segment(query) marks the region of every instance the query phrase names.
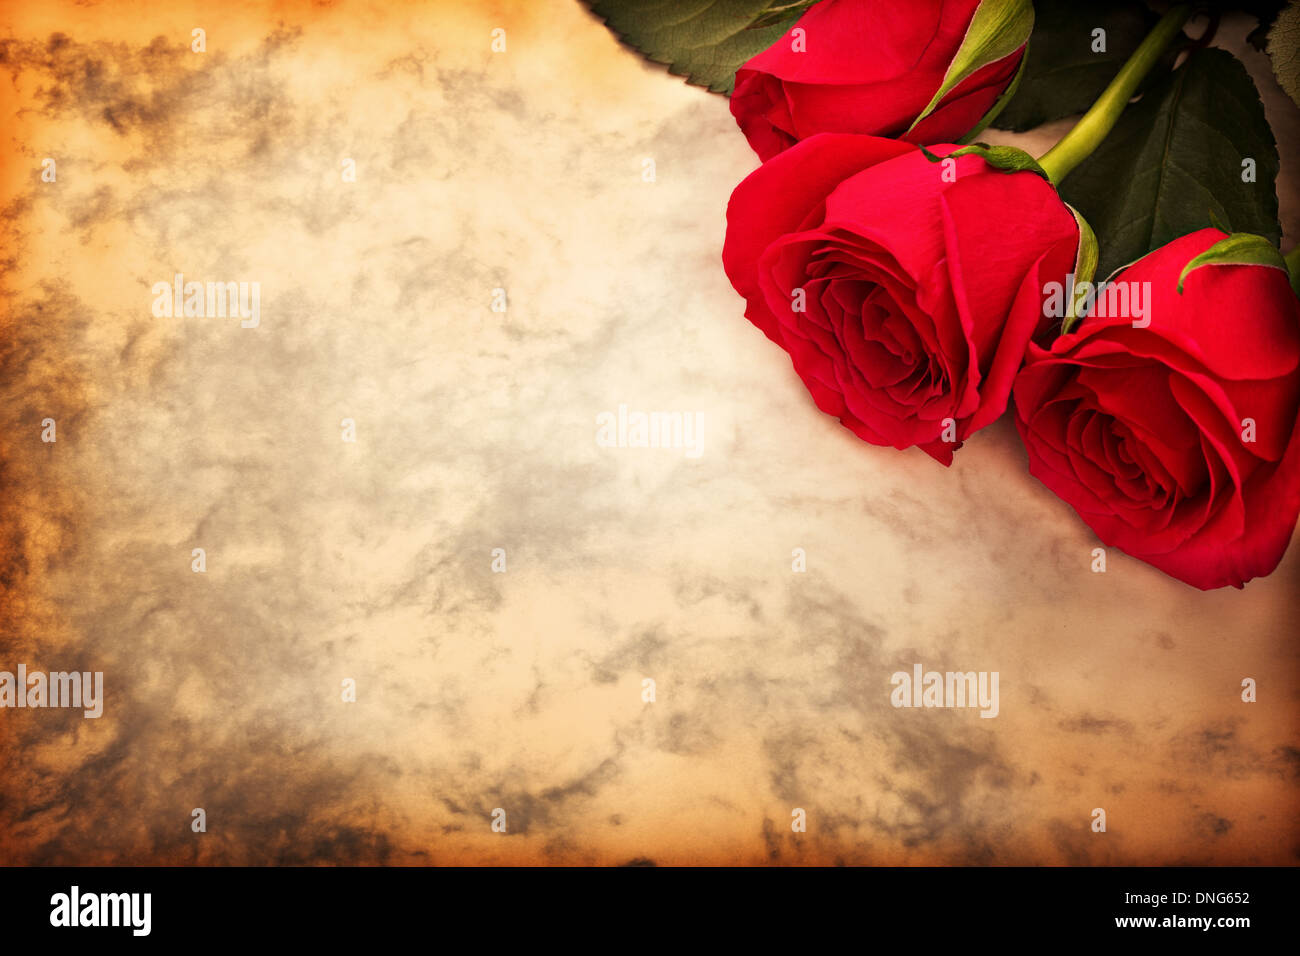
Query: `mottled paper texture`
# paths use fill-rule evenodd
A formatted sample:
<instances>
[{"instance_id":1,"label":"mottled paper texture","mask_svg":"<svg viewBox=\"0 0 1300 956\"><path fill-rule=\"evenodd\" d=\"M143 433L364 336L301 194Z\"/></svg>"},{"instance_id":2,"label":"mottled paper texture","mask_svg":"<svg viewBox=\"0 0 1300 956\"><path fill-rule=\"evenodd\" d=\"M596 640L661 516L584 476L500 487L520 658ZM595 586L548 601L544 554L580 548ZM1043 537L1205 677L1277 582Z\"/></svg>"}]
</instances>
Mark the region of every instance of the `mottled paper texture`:
<instances>
[{"instance_id":1,"label":"mottled paper texture","mask_svg":"<svg viewBox=\"0 0 1300 956\"><path fill-rule=\"evenodd\" d=\"M575 0L410 3L5 3L2 9L3 299L0 305L0 669L103 672L104 716L67 709L0 709L0 862L11 864L1054 864L1295 863L1299 853L1297 553L1245 589L1200 593L1112 550L1104 575L1090 571L1096 538L1033 477L1008 419L973 437L948 471L923 454L867 446L815 408L785 356L748 323L719 263L729 192L757 163L719 96L690 87L627 50ZM919 664L938 671L999 672L1000 712L892 707L890 676ZM260 283L260 324L244 329L238 317L155 316L153 285L187 281ZM598 445L596 418L620 408L699 415L701 453ZM1295 115L1257 54L1247 54L1283 148L1282 225L1297 236ZM1041 152L1065 124L1025 137L991 135ZM1242 679L1258 681L1258 702L1241 701Z\"/></svg>"}]
</instances>

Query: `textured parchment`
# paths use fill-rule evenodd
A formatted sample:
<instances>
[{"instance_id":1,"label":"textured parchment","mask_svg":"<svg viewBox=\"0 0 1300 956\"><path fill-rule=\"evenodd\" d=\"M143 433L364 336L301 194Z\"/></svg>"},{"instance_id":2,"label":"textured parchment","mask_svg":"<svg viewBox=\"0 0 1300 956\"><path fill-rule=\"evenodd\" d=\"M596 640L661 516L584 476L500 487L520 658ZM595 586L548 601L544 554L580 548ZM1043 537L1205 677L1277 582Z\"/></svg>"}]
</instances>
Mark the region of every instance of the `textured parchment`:
<instances>
[{"instance_id":1,"label":"textured parchment","mask_svg":"<svg viewBox=\"0 0 1300 956\"><path fill-rule=\"evenodd\" d=\"M1294 863L1300 851L1298 553L1243 591L1198 592L1116 552L1092 574L1093 535L1031 476L1009 421L977 434L947 471L922 454L869 447L816 410L783 354L747 323L719 264L729 191L756 163L721 100L641 63L574 0L403 4L5 3L0 75L4 276L0 315L0 669L104 671L104 717L57 709L0 711L0 863ZM1000 672L1000 713L891 707L889 675L919 662L928 669ZM703 451L599 447L595 417L619 407L701 414ZM153 315L153 284L187 280L260 282L261 320ZM1296 177L1296 114L1257 55L1249 60L1279 134L1287 183ZM1283 188L1284 228L1297 236L1295 194ZM1000 137L1045 149L1060 123L1032 138ZM1240 700L1244 677L1258 680L1258 702ZM1107 811L1107 833L1091 832L1093 808ZM207 572L192 571L192 549L206 549ZM57 442L41 441L43 419L57 421ZM206 30L206 52L192 52L192 29Z\"/></svg>"}]
</instances>

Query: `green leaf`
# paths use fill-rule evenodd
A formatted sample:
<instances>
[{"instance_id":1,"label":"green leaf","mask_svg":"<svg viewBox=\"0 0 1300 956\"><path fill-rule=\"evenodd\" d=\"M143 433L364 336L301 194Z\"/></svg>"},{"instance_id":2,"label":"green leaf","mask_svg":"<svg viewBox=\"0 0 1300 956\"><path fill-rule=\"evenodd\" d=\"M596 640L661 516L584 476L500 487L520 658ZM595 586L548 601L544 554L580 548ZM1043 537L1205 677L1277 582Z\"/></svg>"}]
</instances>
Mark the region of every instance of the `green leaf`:
<instances>
[{"instance_id":1,"label":"green leaf","mask_svg":"<svg viewBox=\"0 0 1300 956\"><path fill-rule=\"evenodd\" d=\"M808 4L786 0L584 0L587 6L624 42L652 61L667 65L671 74L685 77L690 83L729 95L733 89L736 69L777 41L798 19Z\"/></svg>"},{"instance_id":2,"label":"green leaf","mask_svg":"<svg viewBox=\"0 0 1300 956\"><path fill-rule=\"evenodd\" d=\"M1075 282L1075 290L1062 325L1061 334L1067 334L1079 320L1079 308L1087 299L1087 288L1083 283L1091 283L1095 276L1099 258L1099 247L1095 233L1085 218L1075 209L1067 204L1068 208L1074 217L1080 233L1080 238L1074 270Z\"/></svg>"},{"instance_id":3,"label":"green leaf","mask_svg":"<svg viewBox=\"0 0 1300 956\"><path fill-rule=\"evenodd\" d=\"M796 0L795 2L784 3L772 8L770 12L758 17L747 29L757 29L777 24L785 21L788 16L796 13L800 15L819 0Z\"/></svg>"},{"instance_id":4,"label":"green leaf","mask_svg":"<svg viewBox=\"0 0 1300 956\"><path fill-rule=\"evenodd\" d=\"M1274 73L1281 87L1294 102L1300 105L1300 3L1292 2L1279 14L1268 34L1267 49Z\"/></svg>"},{"instance_id":5,"label":"green leaf","mask_svg":"<svg viewBox=\"0 0 1300 956\"><path fill-rule=\"evenodd\" d=\"M1024 76L1017 93L992 123L995 128L1020 132L1088 110L1158 19L1141 4L1127 0L1036 0L1035 23L1025 61ZM1105 52L1094 52L1094 30L1105 29ZM1152 74L1164 73L1173 63L1177 50L1169 52Z\"/></svg>"},{"instance_id":6,"label":"green leaf","mask_svg":"<svg viewBox=\"0 0 1300 956\"><path fill-rule=\"evenodd\" d=\"M1127 109L1104 142L1066 178L1060 189L1063 198L1085 216L1097 233L1101 252L1099 271L1103 276L1180 236L1208 226L1213 214L1236 231L1258 234L1277 244L1280 239L1275 181L1279 165L1275 141L1252 80L1240 62L1221 49L1194 50L1185 63ZM1243 160L1255 160L1255 182L1243 182Z\"/></svg>"},{"instance_id":7,"label":"green leaf","mask_svg":"<svg viewBox=\"0 0 1300 956\"><path fill-rule=\"evenodd\" d=\"M1285 261L1276 245L1264 237L1246 233L1234 233L1211 247L1191 260L1180 273L1177 290L1182 295L1185 278L1193 271L1206 265L1232 265L1241 264L1265 266L1281 269L1289 277Z\"/></svg>"},{"instance_id":8,"label":"green leaf","mask_svg":"<svg viewBox=\"0 0 1300 956\"><path fill-rule=\"evenodd\" d=\"M1028 41L1034 25L1034 10L1030 0L981 0L958 50L950 64L942 83L928 104L912 124L912 129L934 110L945 96L963 81L984 67L1002 60L1014 53Z\"/></svg>"}]
</instances>

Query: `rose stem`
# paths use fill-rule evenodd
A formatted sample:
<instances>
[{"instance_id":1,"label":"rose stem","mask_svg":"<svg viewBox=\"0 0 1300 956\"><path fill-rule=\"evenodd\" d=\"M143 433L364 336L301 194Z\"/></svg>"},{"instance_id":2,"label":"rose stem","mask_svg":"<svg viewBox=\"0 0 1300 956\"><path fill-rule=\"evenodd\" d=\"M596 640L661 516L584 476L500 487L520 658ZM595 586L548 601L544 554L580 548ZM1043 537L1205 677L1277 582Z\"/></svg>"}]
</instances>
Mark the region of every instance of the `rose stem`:
<instances>
[{"instance_id":1,"label":"rose stem","mask_svg":"<svg viewBox=\"0 0 1300 956\"><path fill-rule=\"evenodd\" d=\"M1171 42L1181 34L1182 28L1191 15L1191 6L1179 4L1170 9L1153 28L1092 106L1069 132L1051 149L1037 161L1056 186L1100 144L1116 123L1141 82L1154 66Z\"/></svg>"}]
</instances>

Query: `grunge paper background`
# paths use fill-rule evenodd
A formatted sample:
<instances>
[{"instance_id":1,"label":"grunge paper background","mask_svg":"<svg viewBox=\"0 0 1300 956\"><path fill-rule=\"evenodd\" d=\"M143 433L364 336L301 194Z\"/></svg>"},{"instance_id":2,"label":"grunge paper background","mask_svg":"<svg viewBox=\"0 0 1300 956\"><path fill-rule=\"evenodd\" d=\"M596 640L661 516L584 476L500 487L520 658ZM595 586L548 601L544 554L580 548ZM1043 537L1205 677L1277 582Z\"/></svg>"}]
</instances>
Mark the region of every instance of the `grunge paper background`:
<instances>
[{"instance_id":1,"label":"grunge paper background","mask_svg":"<svg viewBox=\"0 0 1300 956\"><path fill-rule=\"evenodd\" d=\"M0 17L3 296L0 315L0 669L103 670L105 717L54 710L0 711L0 863L265 864L1293 863L1300 852L1299 550L1247 589L1200 593L1112 550L1107 574L1089 572L1094 536L1031 476L1009 420L974 436L947 471L922 454L869 447L816 409L782 354L748 323L719 263L728 193L757 163L719 97L688 86L626 50L576 1L206 4L4 3ZM889 674L918 662L931 669L1000 671L1001 714L891 708ZM189 280L261 282L261 327L242 330L237 319L153 318L150 287L179 271ZM596 447L594 418L618 407L702 413L704 454ZM1284 232L1299 237L1297 116L1257 54L1244 52L1282 144ZM1016 141L1040 153L1068 124L1059 124ZM1247 25L1228 23L1221 41L1238 49ZM1090 832L1092 808L1107 810L1108 833ZM1258 703L1239 700L1246 676L1259 681ZM491 573L491 549L506 548L507 573ZM495 287L508 290L508 313L489 310ZM791 833L792 809L807 810L808 833ZM57 419L57 443L40 442L43 418ZM190 52L192 28L206 29L207 53ZM791 573L792 549L806 549L808 573ZM507 52L489 50L494 27L507 30ZM43 158L57 160L57 182L40 181ZM341 441L341 419L356 420L356 444ZM189 569L196 547L207 549L207 573ZM206 809L208 832L190 831L195 807ZM340 700L343 679L357 681L357 703ZM507 833L489 829L496 807L507 811ZM343 159L356 160L357 182L342 182Z\"/></svg>"}]
</instances>

